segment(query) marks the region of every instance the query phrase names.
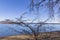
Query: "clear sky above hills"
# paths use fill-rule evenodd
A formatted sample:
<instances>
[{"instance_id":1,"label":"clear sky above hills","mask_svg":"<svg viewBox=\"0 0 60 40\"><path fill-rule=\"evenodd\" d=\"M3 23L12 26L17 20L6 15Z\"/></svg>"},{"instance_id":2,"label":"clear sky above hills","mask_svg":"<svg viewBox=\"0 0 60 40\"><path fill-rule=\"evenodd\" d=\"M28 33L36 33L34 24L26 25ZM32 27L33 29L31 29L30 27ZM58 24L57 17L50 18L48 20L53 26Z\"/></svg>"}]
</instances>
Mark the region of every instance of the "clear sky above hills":
<instances>
[{"instance_id":1,"label":"clear sky above hills","mask_svg":"<svg viewBox=\"0 0 60 40\"><path fill-rule=\"evenodd\" d=\"M29 3L29 0L0 0L0 20L7 19L13 19L20 16L23 11L25 11L26 8Z\"/></svg>"},{"instance_id":2,"label":"clear sky above hills","mask_svg":"<svg viewBox=\"0 0 60 40\"><path fill-rule=\"evenodd\" d=\"M29 10L25 8L29 7L30 1L31 0L0 0L0 21L6 19L14 19L20 17L20 15L24 12ZM40 15L38 15L42 18L40 19L46 19L47 18L47 14L48 12L47 11L49 10L45 10L48 8L43 7L39 8L42 9L40 11ZM28 13L30 14L26 17L29 17L32 18L33 14ZM55 8L56 13L57 11L58 8L56 8L57 6ZM58 18L56 17L55 17L56 19ZM54 21L57 22L57 21L58 20ZM44 9L43 10L43 8L44 8ZM56 16L56 15L55 14L55 16ZM32 17L30 17L30 16L31 16Z\"/></svg>"}]
</instances>

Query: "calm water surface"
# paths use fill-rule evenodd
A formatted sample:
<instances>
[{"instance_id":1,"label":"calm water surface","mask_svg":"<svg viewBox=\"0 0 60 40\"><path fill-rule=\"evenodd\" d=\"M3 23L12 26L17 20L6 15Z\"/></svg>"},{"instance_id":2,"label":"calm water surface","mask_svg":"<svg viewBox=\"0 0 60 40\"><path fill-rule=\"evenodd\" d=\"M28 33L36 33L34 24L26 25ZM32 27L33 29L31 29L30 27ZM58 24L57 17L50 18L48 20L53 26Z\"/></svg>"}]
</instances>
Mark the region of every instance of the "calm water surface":
<instances>
[{"instance_id":1,"label":"calm water surface","mask_svg":"<svg viewBox=\"0 0 60 40\"><path fill-rule=\"evenodd\" d=\"M10 24L0 24L0 36L5 36L14 35L21 34L20 31L21 33L23 28L24 29L30 31L29 28L18 26L20 25ZM55 25L47 24L49 25L44 25L45 29L46 27L47 32L50 31L60 31L60 25ZM43 29L42 31L44 32ZM49 28L50 28L50 29L49 30ZM15 30L14 31L14 29L15 29ZM19 32L18 33L18 31L19 31Z\"/></svg>"}]
</instances>

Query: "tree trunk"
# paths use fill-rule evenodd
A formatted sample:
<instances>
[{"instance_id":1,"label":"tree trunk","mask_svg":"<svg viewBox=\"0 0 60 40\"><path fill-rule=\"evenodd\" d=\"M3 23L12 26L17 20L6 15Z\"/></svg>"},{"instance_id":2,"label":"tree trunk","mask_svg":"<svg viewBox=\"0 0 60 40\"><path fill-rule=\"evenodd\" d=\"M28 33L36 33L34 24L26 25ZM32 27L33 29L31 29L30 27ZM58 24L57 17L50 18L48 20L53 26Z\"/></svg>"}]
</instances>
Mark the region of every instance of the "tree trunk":
<instances>
[{"instance_id":1,"label":"tree trunk","mask_svg":"<svg viewBox=\"0 0 60 40\"><path fill-rule=\"evenodd\" d=\"M38 40L38 36L35 36L35 40Z\"/></svg>"},{"instance_id":2,"label":"tree trunk","mask_svg":"<svg viewBox=\"0 0 60 40\"><path fill-rule=\"evenodd\" d=\"M35 40L38 40L38 38L35 38Z\"/></svg>"}]
</instances>

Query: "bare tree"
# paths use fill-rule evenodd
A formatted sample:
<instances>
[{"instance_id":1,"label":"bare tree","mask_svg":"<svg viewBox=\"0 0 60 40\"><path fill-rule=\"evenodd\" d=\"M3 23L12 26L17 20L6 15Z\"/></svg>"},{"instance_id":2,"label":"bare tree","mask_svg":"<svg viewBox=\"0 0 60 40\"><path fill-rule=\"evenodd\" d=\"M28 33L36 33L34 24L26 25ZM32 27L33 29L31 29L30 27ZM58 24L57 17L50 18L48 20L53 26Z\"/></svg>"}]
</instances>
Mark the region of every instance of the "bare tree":
<instances>
[{"instance_id":1,"label":"bare tree","mask_svg":"<svg viewBox=\"0 0 60 40\"><path fill-rule=\"evenodd\" d=\"M40 34L41 30L43 30L46 31L46 28L42 29L42 27L45 25L45 22L47 22L48 20L50 20L50 17L52 19L54 18L54 7L56 6L56 4L58 4L59 0L56 0L55 2L53 0L49 0L47 4L48 7L47 8L49 8L49 18L45 20L43 22L38 21L37 23L34 23L35 20L37 19L36 17L34 20L32 20L32 22L29 23L29 22L24 22L23 17L25 13L22 14L20 17L20 18L16 18L17 19L15 23L16 25L19 25L20 27L26 27L29 28L30 31L24 29L22 29L22 31L23 33L31 34L31 32L32 32L33 35L34 35L34 38L35 40L39 40L39 34ZM42 6L40 4L46 1L46 0L43 0L35 4L34 2L34 0L31 0L31 4L30 4L30 11L33 11L35 7L35 6L37 11L36 12L39 13L39 9ZM13 30L15 30L16 31L14 28ZM18 32L20 33L19 31L17 31ZM38 16L39 17L39 16ZM31 32L30 31L31 31Z\"/></svg>"}]
</instances>

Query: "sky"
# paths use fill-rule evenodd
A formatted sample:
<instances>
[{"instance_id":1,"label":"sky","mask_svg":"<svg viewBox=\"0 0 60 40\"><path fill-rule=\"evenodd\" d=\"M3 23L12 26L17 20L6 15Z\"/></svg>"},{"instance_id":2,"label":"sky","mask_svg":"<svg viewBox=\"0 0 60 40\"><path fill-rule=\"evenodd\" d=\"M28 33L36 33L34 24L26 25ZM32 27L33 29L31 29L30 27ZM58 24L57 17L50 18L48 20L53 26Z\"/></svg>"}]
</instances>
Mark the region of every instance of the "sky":
<instances>
[{"instance_id":1,"label":"sky","mask_svg":"<svg viewBox=\"0 0 60 40\"><path fill-rule=\"evenodd\" d=\"M30 10L25 8L29 8L30 0L0 0L0 21L3 20L8 19L12 19L12 20L21 16L22 12L23 14L24 12ZM47 13L48 10L45 10L48 8L42 7L41 6L40 10L41 8L39 16L41 17L41 20L44 20L48 18L47 15L48 11ZM34 13L28 13L28 15L26 15L28 19L31 18L33 18ZM55 10L56 12L58 8L55 8ZM57 19L56 16L55 18ZM55 22L57 22L56 20ZM44 8L44 9L43 10L43 8ZM34 17L35 17L35 16L34 15Z\"/></svg>"},{"instance_id":2,"label":"sky","mask_svg":"<svg viewBox=\"0 0 60 40\"><path fill-rule=\"evenodd\" d=\"M20 16L22 12L24 12L25 11L27 6L29 3L29 1L27 0L0 0L0 20L7 19L13 19Z\"/></svg>"}]
</instances>

